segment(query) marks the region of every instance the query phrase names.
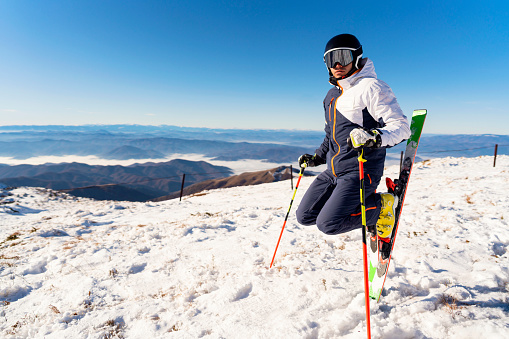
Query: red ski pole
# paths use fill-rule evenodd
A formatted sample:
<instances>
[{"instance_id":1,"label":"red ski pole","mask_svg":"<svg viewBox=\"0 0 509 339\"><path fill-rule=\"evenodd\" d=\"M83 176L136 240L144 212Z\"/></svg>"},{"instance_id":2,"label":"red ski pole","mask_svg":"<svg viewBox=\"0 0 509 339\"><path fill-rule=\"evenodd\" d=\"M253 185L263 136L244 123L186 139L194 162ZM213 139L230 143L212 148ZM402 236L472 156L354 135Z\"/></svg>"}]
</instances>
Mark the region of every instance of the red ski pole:
<instances>
[{"instance_id":1,"label":"red ski pole","mask_svg":"<svg viewBox=\"0 0 509 339\"><path fill-rule=\"evenodd\" d=\"M270 268L272 267L276 254L280 241L282 237L285 226L292 206L299 184L304 172L304 170L307 165L306 163L303 163L300 170L299 175L299 177L291 200L290 205L283 224L275 250L270 264Z\"/></svg>"},{"instance_id":2,"label":"red ski pole","mask_svg":"<svg viewBox=\"0 0 509 339\"><path fill-rule=\"evenodd\" d=\"M363 163L367 161L363 157L363 148L359 153L358 161L359 163L360 187L361 212L362 216L362 231L363 253L364 279L365 301L366 312L367 330L367 338L371 339L370 316L370 301L369 294L368 271L368 267L366 237L366 230L367 226L366 217L365 196L364 183L364 170Z\"/></svg>"}]
</instances>

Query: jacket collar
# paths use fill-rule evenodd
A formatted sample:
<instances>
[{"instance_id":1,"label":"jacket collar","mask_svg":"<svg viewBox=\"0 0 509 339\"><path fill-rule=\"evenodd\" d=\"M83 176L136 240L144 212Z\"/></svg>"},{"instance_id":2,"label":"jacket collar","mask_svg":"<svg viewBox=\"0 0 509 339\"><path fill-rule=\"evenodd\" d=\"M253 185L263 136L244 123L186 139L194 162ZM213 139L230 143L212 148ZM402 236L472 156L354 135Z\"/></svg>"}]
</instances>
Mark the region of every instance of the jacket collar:
<instances>
[{"instance_id":1,"label":"jacket collar","mask_svg":"<svg viewBox=\"0 0 509 339\"><path fill-rule=\"evenodd\" d=\"M356 71L348 77L343 79L338 79L336 87L342 88L343 90L347 90L352 87L360 80L363 78L377 78L373 62L367 58L363 58L361 61L361 68Z\"/></svg>"}]
</instances>

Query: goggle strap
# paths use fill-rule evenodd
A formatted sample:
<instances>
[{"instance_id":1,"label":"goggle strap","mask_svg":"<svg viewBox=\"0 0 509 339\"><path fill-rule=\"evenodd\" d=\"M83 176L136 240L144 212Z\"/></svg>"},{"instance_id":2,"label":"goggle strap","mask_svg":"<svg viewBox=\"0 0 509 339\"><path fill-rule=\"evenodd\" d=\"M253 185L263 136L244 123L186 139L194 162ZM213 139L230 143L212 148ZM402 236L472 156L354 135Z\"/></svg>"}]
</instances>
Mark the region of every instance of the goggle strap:
<instances>
[{"instance_id":1,"label":"goggle strap","mask_svg":"<svg viewBox=\"0 0 509 339\"><path fill-rule=\"evenodd\" d=\"M338 50L347 50L354 51L358 49L357 47L357 49L348 47L337 47L339 48L334 48L329 50L324 53L324 56L333 51Z\"/></svg>"}]
</instances>

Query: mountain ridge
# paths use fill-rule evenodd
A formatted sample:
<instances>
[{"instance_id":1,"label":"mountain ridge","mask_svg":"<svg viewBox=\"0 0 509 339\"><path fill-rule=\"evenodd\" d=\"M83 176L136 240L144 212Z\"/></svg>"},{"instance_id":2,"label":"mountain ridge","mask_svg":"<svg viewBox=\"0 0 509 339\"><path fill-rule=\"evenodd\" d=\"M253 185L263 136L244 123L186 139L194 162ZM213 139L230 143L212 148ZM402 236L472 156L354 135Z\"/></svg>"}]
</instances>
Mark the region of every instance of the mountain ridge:
<instances>
[{"instance_id":1,"label":"mountain ridge","mask_svg":"<svg viewBox=\"0 0 509 339\"><path fill-rule=\"evenodd\" d=\"M224 188L243 186L248 186L281 181L290 179L298 170L294 169L292 174L290 170L291 168L287 166L281 166L279 167L267 170L251 172L246 172L238 175L234 175L226 178L212 179L196 183L186 187L182 191L182 196L186 196L198 194L203 191ZM177 191L165 196L160 197L150 200L157 202L179 198L181 192ZM304 173L304 175L308 176L313 174Z\"/></svg>"},{"instance_id":2,"label":"mountain ridge","mask_svg":"<svg viewBox=\"0 0 509 339\"><path fill-rule=\"evenodd\" d=\"M0 126L0 157L8 157L16 159L25 159L42 156L64 156L68 155L85 156L91 155L107 159L148 159L161 160L173 154L197 154L220 160L231 160L254 159L272 162L293 162L302 153L312 153L323 141L324 131L284 130L219 129L182 127L167 125L160 126L140 125L89 125L67 126L52 125L42 126ZM424 134L421 139L420 154L430 158L448 155L452 151L454 156L476 156L493 154L492 148L499 143L499 154L509 154L509 135L485 134ZM401 144L387 150L394 153L403 148Z\"/></svg>"},{"instance_id":3,"label":"mountain ridge","mask_svg":"<svg viewBox=\"0 0 509 339\"><path fill-rule=\"evenodd\" d=\"M212 165L204 161L193 161L176 159L168 162L158 163L152 162L127 166L113 165L106 166L98 165L91 165L80 163L71 163L36 165L20 165L0 167L0 182L10 186L24 186L41 187L59 190L65 190L76 196L92 197L99 200L116 200L143 201L165 195L180 189L183 174L187 174L185 183L189 185L212 178L218 178L228 176L233 173L231 169L221 166ZM92 195L92 190L97 193ZM86 189L79 189L86 186Z\"/></svg>"}]
</instances>

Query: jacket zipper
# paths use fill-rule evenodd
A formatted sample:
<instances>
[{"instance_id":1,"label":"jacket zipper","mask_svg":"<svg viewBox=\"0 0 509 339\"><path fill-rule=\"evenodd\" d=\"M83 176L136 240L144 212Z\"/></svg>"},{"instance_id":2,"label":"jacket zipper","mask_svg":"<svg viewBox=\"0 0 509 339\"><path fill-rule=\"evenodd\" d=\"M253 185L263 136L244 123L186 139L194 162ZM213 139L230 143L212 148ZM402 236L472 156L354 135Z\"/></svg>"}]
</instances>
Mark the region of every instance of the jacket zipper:
<instances>
[{"instance_id":1,"label":"jacket zipper","mask_svg":"<svg viewBox=\"0 0 509 339\"><path fill-rule=\"evenodd\" d=\"M343 92L343 88L342 87L338 85L340 87L341 91L341 93L336 100L334 104L334 113L333 132L333 139L335 143L336 143L338 147L338 151L337 152L331 159L331 166L332 172L335 177L337 177L334 167L334 158L339 155L341 149L339 144L336 139L336 135L335 131L336 125L336 108L338 99L342 96ZM330 115L330 111L331 105L329 108L329 117Z\"/></svg>"}]
</instances>

